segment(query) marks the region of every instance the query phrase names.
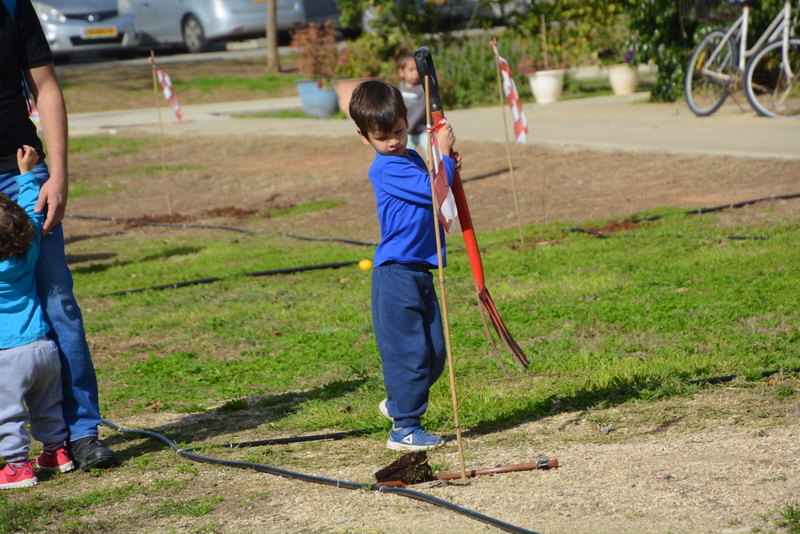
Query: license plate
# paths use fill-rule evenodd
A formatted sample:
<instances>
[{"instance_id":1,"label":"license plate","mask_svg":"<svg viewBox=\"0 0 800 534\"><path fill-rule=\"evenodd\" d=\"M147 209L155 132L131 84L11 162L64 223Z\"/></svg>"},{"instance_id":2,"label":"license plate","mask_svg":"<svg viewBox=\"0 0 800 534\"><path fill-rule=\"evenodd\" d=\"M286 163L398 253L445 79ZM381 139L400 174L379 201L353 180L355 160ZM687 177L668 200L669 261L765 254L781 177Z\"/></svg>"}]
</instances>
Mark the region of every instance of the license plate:
<instances>
[{"instance_id":1,"label":"license plate","mask_svg":"<svg viewBox=\"0 0 800 534\"><path fill-rule=\"evenodd\" d=\"M117 27L110 27L86 28L84 31L85 38L90 39L113 38L118 37L118 32Z\"/></svg>"}]
</instances>

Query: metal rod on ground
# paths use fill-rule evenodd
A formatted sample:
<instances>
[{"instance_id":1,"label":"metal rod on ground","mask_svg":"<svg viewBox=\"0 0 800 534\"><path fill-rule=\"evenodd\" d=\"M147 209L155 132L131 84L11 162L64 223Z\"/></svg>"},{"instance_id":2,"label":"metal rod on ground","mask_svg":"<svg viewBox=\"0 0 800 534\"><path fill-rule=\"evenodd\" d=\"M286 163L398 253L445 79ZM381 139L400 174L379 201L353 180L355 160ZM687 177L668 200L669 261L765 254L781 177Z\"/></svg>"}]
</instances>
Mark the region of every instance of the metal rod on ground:
<instances>
[{"instance_id":1,"label":"metal rod on ground","mask_svg":"<svg viewBox=\"0 0 800 534\"><path fill-rule=\"evenodd\" d=\"M458 399L456 387L449 323L444 277L438 204L434 182L436 170L433 163L433 137L435 133L431 127L428 133L428 166L432 199L433 217L436 240L439 282L441 297L442 319L445 337L446 349L450 380L450 386L454 412L454 419L462 480L466 483L467 478L458 410ZM426 121L428 125L432 124L429 87L430 77L426 75L425 80L426 110Z\"/></svg>"},{"instance_id":2,"label":"metal rod on ground","mask_svg":"<svg viewBox=\"0 0 800 534\"><path fill-rule=\"evenodd\" d=\"M500 103L500 107L503 119L504 128L508 161L510 172L516 212L518 224L520 240L521 244L524 245L524 237L517 191L514 174L514 170L512 160L505 108L500 61L499 57L495 54L495 59L498 82L498 87Z\"/></svg>"},{"instance_id":3,"label":"metal rod on ground","mask_svg":"<svg viewBox=\"0 0 800 534\"><path fill-rule=\"evenodd\" d=\"M467 473L467 476L474 477L481 475L520 471L540 469L549 469L559 467L558 459L542 460L536 462L491 468L472 470ZM449 473L445 474L434 475L437 480L451 480L463 476L458 473ZM406 485L403 481L391 481L389 482L379 482L375 485L389 487L398 487Z\"/></svg>"},{"instance_id":4,"label":"metal rod on ground","mask_svg":"<svg viewBox=\"0 0 800 534\"><path fill-rule=\"evenodd\" d=\"M162 167L162 178L164 185L167 202L168 212L171 217L173 214L170 192L166 176L165 150L164 143L164 139L163 124L160 109L158 91L158 82L155 67L155 59L154 52L151 48L150 54L153 65L152 71L153 75L153 81L155 104L157 110L160 133L160 140Z\"/></svg>"}]
</instances>

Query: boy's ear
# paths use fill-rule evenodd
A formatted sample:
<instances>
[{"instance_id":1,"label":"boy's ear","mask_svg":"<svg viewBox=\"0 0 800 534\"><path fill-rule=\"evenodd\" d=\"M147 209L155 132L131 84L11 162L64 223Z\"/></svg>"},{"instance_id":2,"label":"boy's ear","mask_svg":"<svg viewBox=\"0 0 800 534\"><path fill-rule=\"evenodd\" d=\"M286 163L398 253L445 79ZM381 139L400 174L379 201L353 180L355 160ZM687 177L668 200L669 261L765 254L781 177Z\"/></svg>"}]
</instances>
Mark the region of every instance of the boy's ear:
<instances>
[{"instance_id":1,"label":"boy's ear","mask_svg":"<svg viewBox=\"0 0 800 534\"><path fill-rule=\"evenodd\" d=\"M368 138L363 135L361 130L359 129L357 129L357 133L365 145L370 145L370 142Z\"/></svg>"}]
</instances>

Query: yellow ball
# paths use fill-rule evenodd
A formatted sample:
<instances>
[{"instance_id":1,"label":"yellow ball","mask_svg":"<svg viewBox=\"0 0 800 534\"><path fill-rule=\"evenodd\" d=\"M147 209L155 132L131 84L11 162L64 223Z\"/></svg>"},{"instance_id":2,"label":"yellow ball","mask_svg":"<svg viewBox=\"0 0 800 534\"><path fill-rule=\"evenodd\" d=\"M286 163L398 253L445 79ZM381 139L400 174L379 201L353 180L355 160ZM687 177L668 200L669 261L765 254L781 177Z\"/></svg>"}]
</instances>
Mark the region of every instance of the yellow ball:
<instances>
[{"instance_id":1,"label":"yellow ball","mask_svg":"<svg viewBox=\"0 0 800 534\"><path fill-rule=\"evenodd\" d=\"M372 268L373 264L372 260L366 259L362 259L358 264L359 268L365 271L366 271Z\"/></svg>"}]
</instances>

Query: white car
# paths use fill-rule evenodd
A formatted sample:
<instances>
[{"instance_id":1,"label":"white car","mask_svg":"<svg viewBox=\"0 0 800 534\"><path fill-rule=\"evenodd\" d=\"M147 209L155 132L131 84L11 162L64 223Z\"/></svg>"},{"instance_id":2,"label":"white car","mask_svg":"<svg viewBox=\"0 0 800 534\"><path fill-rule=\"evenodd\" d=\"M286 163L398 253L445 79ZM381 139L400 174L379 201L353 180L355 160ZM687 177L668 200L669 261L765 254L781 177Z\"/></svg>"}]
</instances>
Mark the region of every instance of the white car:
<instances>
[{"instance_id":1,"label":"white car","mask_svg":"<svg viewBox=\"0 0 800 534\"><path fill-rule=\"evenodd\" d=\"M266 30L267 6L265 0L119 0L130 4L135 15L136 28L140 35L140 41L142 46L165 45L182 45L190 52L203 52L208 50L213 42L239 40L265 36ZM276 20L279 33L305 26L305 14L302 0L277 0L277 15Z\"/></svg>"},{"instance_id":2,"label":"white car","mask_svg":"<svg viewBox=\"0 0 800 534\"><path fill-rule=\"evenodd\" d=\"M102 52L123 57L135 55L139 45L135 29L133 14L125 0L121 0L118 6L118 0L48 0L40 1L34 0L32 4L39 18L48 42L56 60L64 61L74 53L83 52Z\"/></svg>"}]
</instances>

